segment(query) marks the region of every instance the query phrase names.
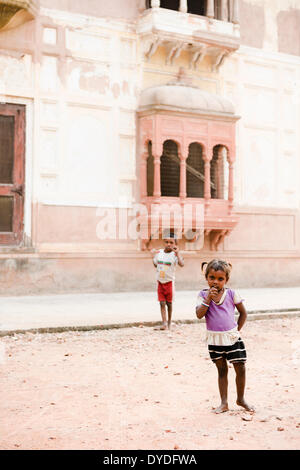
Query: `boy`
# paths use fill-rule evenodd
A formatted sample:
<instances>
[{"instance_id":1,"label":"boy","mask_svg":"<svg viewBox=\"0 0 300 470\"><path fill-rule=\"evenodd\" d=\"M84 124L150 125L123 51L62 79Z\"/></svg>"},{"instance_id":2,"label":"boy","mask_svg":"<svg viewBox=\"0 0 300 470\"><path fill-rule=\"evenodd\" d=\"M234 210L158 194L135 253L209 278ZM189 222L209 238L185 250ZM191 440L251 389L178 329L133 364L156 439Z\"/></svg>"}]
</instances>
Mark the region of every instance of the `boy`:
<instances>
[{"instance_id":1,"label":"boy","mask_svg":"<svg viewBox=\"0 0 300 470\"><path fill-rule=\"evenodd\" d=\"M158 300L160 303L162 322L163 323L161 329L166 330L167 328L171 329L172 307L176 265L183 267L184 263L183 259L179 253L177 245L177 240L174 238L164 238L164 249L156 250L152 250L153 258L153 263L156 268L158 285ZM168 309L168 323L166 319L166 304Z\"/></svg>"}]
</instances>

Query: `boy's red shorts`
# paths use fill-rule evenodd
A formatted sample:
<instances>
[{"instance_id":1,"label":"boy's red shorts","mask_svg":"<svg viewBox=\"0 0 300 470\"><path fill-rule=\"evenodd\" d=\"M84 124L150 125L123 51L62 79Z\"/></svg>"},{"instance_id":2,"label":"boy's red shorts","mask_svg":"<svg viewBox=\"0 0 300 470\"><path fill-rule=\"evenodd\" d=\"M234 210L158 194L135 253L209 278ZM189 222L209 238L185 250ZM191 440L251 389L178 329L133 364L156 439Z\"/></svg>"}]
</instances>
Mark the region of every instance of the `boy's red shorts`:
<instances>
[{"instance_id":1,"label":"boy's red shorts","mask_svg":"<svg viewBox=\"0 0 300 470\"><path fill-rule=\"evenodd\" d=\"M172 281L165 283L160 283L158 280L158 301L161 302L165 301L171 303L173 299L173 283Z\"/></svg>"}]
</instances>

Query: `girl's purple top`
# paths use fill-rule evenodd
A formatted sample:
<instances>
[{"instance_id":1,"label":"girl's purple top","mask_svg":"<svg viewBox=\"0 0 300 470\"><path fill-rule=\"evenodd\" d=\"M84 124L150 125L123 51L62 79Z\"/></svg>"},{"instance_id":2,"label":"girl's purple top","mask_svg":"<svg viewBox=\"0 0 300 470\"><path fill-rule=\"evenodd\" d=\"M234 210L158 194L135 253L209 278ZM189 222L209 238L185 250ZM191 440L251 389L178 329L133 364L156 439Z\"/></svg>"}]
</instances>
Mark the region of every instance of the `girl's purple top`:
<instances>
[{"instance_id":1,"label":"girl's purple top","mask_svg":"<svg viewBox=\"0 0 300 470\"><path fill-rule=\"evenodd\" d=\"M223 302L219 305L215 304L214 301L211 301L205 317L207 329L213 331L226 331L231 330L237 326L237 322L235 320L234 311L235 313L234 291L228 288L227 287L225 297ZM205 289L200 292L200 296L206 300L208 293L208 289Z\"/></svg>"}]
</instances>

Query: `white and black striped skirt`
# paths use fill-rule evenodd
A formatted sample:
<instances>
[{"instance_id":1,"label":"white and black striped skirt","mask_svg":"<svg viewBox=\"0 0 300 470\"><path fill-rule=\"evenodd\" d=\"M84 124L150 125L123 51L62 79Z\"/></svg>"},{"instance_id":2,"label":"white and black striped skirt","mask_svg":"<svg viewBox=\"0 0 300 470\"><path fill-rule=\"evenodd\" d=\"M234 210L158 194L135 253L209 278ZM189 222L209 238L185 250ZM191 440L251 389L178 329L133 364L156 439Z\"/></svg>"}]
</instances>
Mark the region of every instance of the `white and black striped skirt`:
<instances>
[{"instance_id":1,"label":"white and black striped skirt","mask_svg":"<svg viewBox=\"0 0 300 470\"><path fill-rule=\"evenodd\" d=\"M218 359L225 358L229 363L238 362L246 362L247 358L246 352L245 345L240 337L237 342L230 346L226 346L208 345L209 354L213 362L217 361Z\"/></svg>"}]
</instances>

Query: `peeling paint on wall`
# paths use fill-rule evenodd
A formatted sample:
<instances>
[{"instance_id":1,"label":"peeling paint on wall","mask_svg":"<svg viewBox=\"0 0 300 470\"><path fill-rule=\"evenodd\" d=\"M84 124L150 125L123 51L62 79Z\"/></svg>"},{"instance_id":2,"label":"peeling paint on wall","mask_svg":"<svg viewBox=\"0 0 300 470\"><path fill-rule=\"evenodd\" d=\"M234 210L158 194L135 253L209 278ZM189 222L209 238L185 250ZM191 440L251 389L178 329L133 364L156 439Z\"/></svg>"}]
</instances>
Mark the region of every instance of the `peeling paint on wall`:
<instances>
[{"instance_id":1,"label":"peeling paint on wall","mask_svg":"<svg viewBox=\"0 0 300 470\"><path fill-rule=\"evenodd\" d=\"M127 81L123 81L122 87L122 91L124 95L128 95L130 94L129 85Z\"/></svg>"},{"instance_id":2,"label":"peeling paint on wall","mask_svg":"<svg viewBox=\"0 0 300 470\"><path fill-rule=\"evenodd\" d=\"M86 74L81 76L79 81L80 89L92 92L97 92L101 94L105 94L109 86L109 78L106 76L99 76L95 75L91 74Z\"/></svg>"},{"instance_id":3,"label":"peeling paint on wall","mask_svg":"<svg viewBox=\"0 0 300 470\"><path fill-rule=\"evenodd\" d=\"M109 88L109 77L104 72L102 67L98 67L95 65L84 62L74 61L70 61L68 64L68 84L69 88L75 91L78 90L82 90L91 92L95 92L101 94L106 94Z\"/></svg>"},{"instance_id":4,"label":"peeling paint on wall","mask_svg":"<svg viewBox=\"0 0 300 470\"><path fill-rule=\"evenodd\" d=\"M296 9L291 9L288 11L282 11L278 14L277 18L278 36L278 51L284 53L296 55L300 56L300 10Z\"/></svg>"},{"instance_id":5,"label":"peeling paint on wall","mask_svg":"<svg viewBox=\"0 0 300 470\"><path fill-rule=\"evenodd\" d=\"M115 99L117 99L119 97L120 93L120 87L118 83L114 83L112 87L112 92Z\"/></svg>"},{"instance_id":6,"label":"peeling paint on wall","mask_svg":"<svg viewBox=\"0 0 300 470\"><path fill-rule=\"evenodd\" d=\"M259 48L263 48L263 45L265 33L265 17L264 6L254 5L242 0L240 3L241 16L240 32L241 30L241 44L248 46Z\"/></svg>"},{"instance_id":7,"label":"peeling paint on wall","mask_svg":"<svg viewBox=\"0 0 300 470\"><path fill-rule=\"evenodd\" d=\"M77 13L87 15L104 17L106 16L130 19L134 19L139 14L140 0L127 0L126 2L123 0L114 0L110 2L95 0L84 1L82 0L40 0L41 6L43 7L69 11L73 13Z\"/></svg>"}]
</instances>

